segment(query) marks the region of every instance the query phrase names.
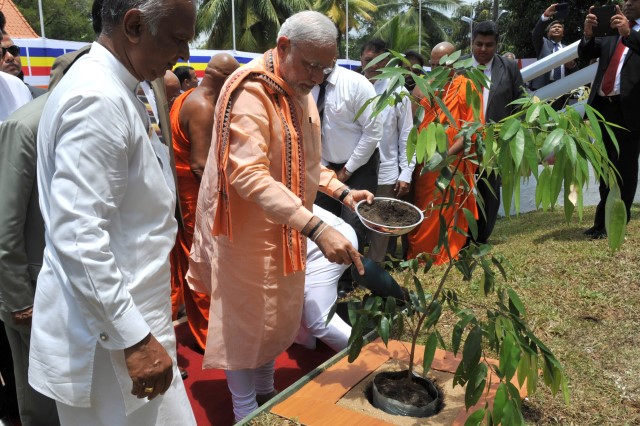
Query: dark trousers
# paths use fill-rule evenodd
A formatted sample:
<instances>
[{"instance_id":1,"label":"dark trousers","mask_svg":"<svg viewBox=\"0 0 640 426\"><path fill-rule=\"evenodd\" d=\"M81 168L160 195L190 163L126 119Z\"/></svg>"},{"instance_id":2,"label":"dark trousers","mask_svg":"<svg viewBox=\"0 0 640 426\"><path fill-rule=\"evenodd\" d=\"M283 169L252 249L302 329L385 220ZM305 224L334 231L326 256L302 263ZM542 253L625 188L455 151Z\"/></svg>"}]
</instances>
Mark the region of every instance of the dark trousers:
<instances>
[{"instance_id":1,"label":"dark trousers","mask_svg":"<svg viewBox=\"0 0 640 426\"><path fill-rule=\"evenodd\" d=\"M360 221L355 213L350 209L337 200L322 193L318 192L315 200L315 204L331 212L342 219L353 227L356 233L358 240L358 249L362 254L365 244L368 230ZM367 190L375 194L377 189L378 173L380 158L378 149L376 149L368 161L368 162L353 172L349 179L344 183L353 189ZM337 172L343 168L345 163L340 164L330 163L327 167Z\"/></svg>"},{"instance_id":2,"label":"dark trousers","mask_svg":"<svg viewBox=\"0 0 640 426\"><path fill-rule=\"evenodd\" d=\"M501 179L494 173L487 174L486 171L477 176L477 192L481 197L484 203L484 215L478 202L479 217L477 222L478 228L478 236L476 242L485 244L492 233L496 222L500 205L500 195Z\"/></svg>"},{"instance_id":3,"label":"dark trousers","mask_svg":"<svg viewBox=\"0 0 640 426\"><path fill-rule=\"evenodd\" d=\"M627 214L627 220L630 220L630 213L638 182L638 160L640 153L640 132L637 128L631 131L616 128L612 128L619 147L619 153L615 148L607 132L603 130L602 135L608 157L620 174L618 181L621 193L621 198L625 203ZM606 121L617 124L629 129L629 123L625 123L619 96L608 98L596 96L592 106L602 114ZM610 189L601 178L599 187L600 201L596 209L594 225L599 228L605 228L605 205Z\"/></svg>"}]
</instances>

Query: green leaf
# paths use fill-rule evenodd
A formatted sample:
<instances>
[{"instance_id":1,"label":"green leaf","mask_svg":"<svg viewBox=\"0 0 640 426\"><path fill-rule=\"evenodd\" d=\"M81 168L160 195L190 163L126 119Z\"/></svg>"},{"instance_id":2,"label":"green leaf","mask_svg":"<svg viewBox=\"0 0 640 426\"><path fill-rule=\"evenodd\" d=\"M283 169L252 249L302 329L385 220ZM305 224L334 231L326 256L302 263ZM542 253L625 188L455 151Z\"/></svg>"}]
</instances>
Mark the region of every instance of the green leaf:
<instances>
[{"instance_id":1,"label":"green leaf","mask_svg":"<svg viewBox=\"0 0 640 426\"><path fill-rule=\"evenodd\" d=\"M575 167L577 159L577 151L576 144L574 138L569 135L564 135L562 139L567 157L571 163L571 165Z\"/></svg>"},{"instance_id":2,"label":"green leaf","mask_svg":"<svg viewBox=\"0 0 640 426\"><path fill-rule=\"evenodd\" d=\"M337 303L334 303L331 308L327 317L325 324L325 326L329 326L328 325L335 314L337 309Z\"/></svg>"},{"instance_id":3,"label":"green leaf","mask_svg":"<svg viewBox=\"0 0 640 426\"><path fill-rule=\"evenodd\" d=\"M487 375L488 369L486 363L478 363L470 375L465 392L465 405L467 409L475 405L479 400L485 389Z\"/></svg>"},{"instance_id":4,"label":"green leaf","mask_svg":"<svg viewBox=\"0 0 640 426\"><path fill-rule=\"evenodd\" d=\"M505 333L500 350L500 356L499 365L500 371L504 374L504 378L508 381L510 381L516 371L519 362L520 352L519 348L517 347L512 335L509 333Z\"/></svg>"},{"instance_id":5,"label":"green leaf","mask_svg":"<svg viewBox=\"0 0 640 426\"><path fill-rule=\"evenodd\" d=\"M521 128L521 124L519 120L515 118L509 118L500 129L500 138L503 140L508 140L514 136Z\"/></svg>"},{"instance_id":6,"label":"green leaf","mask_svg":"<svg viewBox=\"0 0 640 426\"><path fill-rule=\"evenodd\" d=\"M361 351L363 344L364 338L361 336L357 338L351 343L349 350L348 362L351 363L355 361L359 355Z\"/></svg>"},{"instance_id":7,"label":"green leaf","mask_svg":"<svg viewBox=\"0 0 640 426\"><path fill-rule=\"evenodd\" d=\"M513 305L513 306L517 311L518 316L522 316L521 317L525 316L526 312L523 304L516 292L511 288L508 288L507 291L509 296L509 300L510 306ZM512 313L516 314L517 313L512 310Z\"/></svg>"},{"instance_id":8,"label":"green leaf","mask_svg":"<svg viewBox=\"0 0 640 426\"><path fill-rule=\"evenodd\" d=\"M481 355L482 331L480 327L477 324L469 333L463 347L463 357L462 362L464 366L464 371L468 372L478 364Z\"/></svg>"},{"instance_id":9,"label":"green leaf","mask_svg":"<svg viewBox=\"0 0 640 426\"><path fill-rule=\"evenodd\" d=\"M535 140L530 130L528 130L525 134L524 154L524 158L529 167L536 178L538 177L538 160L537 149L535 144Z\"/></svg>"},{"instance_id":10,"label":"green leaf","mask_svg":"<svg viewBox=\"0 0 640 426\"><path fill-rule=\"evenodd\" d=\"M437 144L437 148L439 153L446 153L448 148L448 139L443 125L439 123L436 123L436 130L435 135Z\"/></svg>"},{"instance_id":11,"label":"green leaf","mask_svg":"<svg viewBox=\"0 0 640 426\"><path fill-rule=\"evenodd\" d=\"M545 139L543 146L541 150L542 156L545 158L550 155L559 144L560 144L565 133L563 129L556 129L549 133Z\"/></svg>"},{"instance_id":12,"label":"green leaf","mask_svg":"<svg viewBox=\"0 0 640 426\"><path fill-rule=\"evenodd\" d=\"M453 117L450 111L447 107L443 100L440 97L436 96L434 98L436 102L439 106L441 110L445 115L449 123L456 123L456 121Z\"/></svg>"},{"instance_id":13,"label":"green leaf","mask_svg":"<svg viewBox=\"0 0 640 426\"><path fill-rule=\"evenodd\" d=\"M498 387L495 394L493 410L492 414L494 424L498 424L501 422L504 408L508 400L508 391L506 385L502 382Z\"/></svg>"},{"instance_id":14,"label":"green leaf","mask_svg":"<svg viewBox=\"0 0 640 426\"><path fill-rule=\"evenodd\" d=\"M407 157L408 159L412 159L416 153L417 141L417 129L416 127L412 127L408 136L407 143Z\"/></svg>"},{"instance_id":15,"label":"green leaf","mask_svg":"<svg viewBox=\"0 0 640 426\"><path fill-rule=\"evenodd\" d=\"M502 424L506 426L507 425L512 426L510 425L516 426L525 424L523 419L517 406L513 399L509 399L506 404L503 411Z\"/></svg>"},{"instance_id":16,"label":"green leaf","mask_svg":"<svg viewBox=\"0 0 640 426\"><path fill-rule=\"evenodd\" d=\"M523 130L519 128L514 138L512 138L509 142L511 154L515 164L514 170L519 169L524 154L525 144L525 138Z\"/></svg>"},{"instance_id":17,"label":"green leaf","mask_svg":"<svg viewBox=\"0 0 640 426\"><path fill-rule=\"evenodd\" d=\"M437 323L442 313L442 306L438 300L433 300L430 305L429 310L429 315L427 319L424 324L424 327L429 328Z\"/></svg>"},{"instance_id":18,"label":"green leaf","mask_svg":"<svg viewBox=\"0 0 640 426\"><path fill-rule=\"evenodd\" d=\"M469 229L474 240L477 238L478 229L477 226L477 222L474 215L469 209L465 208L463 208L463 213L467 221Z\"/></svg>"},{"instance_id":19,"label":"green leaf","mask_svg":"<svg viewBox=\"0 0 640 426\"><path fill-rule=\"evenodd\" d=\"M415 289L419 299L419 305L424 308L428 307L427 306L424 290L420 281L417 276L413 277Z\"/></svg>"},{"instance_id":20,"label":"green leaf","mask_svg":"<svg viewBox=\"0 0 640 426\"><path fill-rule=\"evenodd\" d=\"M436 332L432 332L428 337L424 347L423 364L423 370L424 374L430 370L434 357L437 346L437 342L438 340Z\"/></svg>"},{"instance_id":21,"label":"green leaf","mask_svg":"<svg viewBox=\"0 0 640 426\"><path fill-rule=\"evenodd\" d=\"M608 239L608 244L611 250L614 251L620 247L624 241L624 237L626 229L627 219L627 215L625 203L620 199L619 190L615 185L610 191L605 204L605 223Z\"/></svg>"},{"instance_id":22,"label":"green leaf","mask_svg":"<svg viewBox=\"0 0 640 426\"><path fill-rule=\"evenodd\" d=\"M380 322L378 328L379 333L381 338L385 345L386 346L388 345L390 326L389 320L384 316L380 317Z\"/></svg>"},{"instance_id":23,"label":"green leaf","mask_svg":"<svg viewBox=\"0 0 640 426\"><path fill-rule=\"evenodd\" d=\"M594 113L593 108L589 105L585 103L585 110L587 117L589 121L589 126L593 132L597 140L602 140L602 135L600 127L599 121Z\"/></svg>"},{"instance_id":24,"label":"green leaf","mask_svg":"<svg viewBox=\"0 0 640 426\"><path fill-rule=\"evenodd\" d=\"M533 103L527 110L526 117L526 121L529 123L533 123L538 117L540 113L541 109L541 105L538 103Z\"/></svg>"},{"instance_id":25,"label":"green leaf","mask_svg":"<svg viewBox=\"0 0 640 426\"><path fill-rule=\"evenodd\" d=\"M465 420L464 426L477 426L481 424L483 419L484 419L485 414L485 410L486 409L482 408L474 412L469 416L468 416L466 422Z\"/></svg>"}]
</instances>

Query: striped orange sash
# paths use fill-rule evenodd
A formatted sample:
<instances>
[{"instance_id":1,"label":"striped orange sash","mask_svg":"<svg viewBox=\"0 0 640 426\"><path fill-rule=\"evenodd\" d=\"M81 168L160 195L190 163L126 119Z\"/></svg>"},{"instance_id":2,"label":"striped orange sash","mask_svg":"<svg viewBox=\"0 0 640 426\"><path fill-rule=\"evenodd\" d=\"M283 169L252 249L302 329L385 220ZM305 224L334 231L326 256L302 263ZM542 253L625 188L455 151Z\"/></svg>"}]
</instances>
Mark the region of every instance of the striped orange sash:
<instances>
[{"instance_id":1,"label":"striped orange sash","mask_svg":"<svg viewBox=\"0 0 640 426\"><path fill-rule=\"evenodd\" d=\"M282 183L305 204L305 161L300 123L295 106L294 93L283 79L276 74L277 60L275 49L265 52L263 59L264 69L248 68L231 76L223 88L219 98L215 121L217 158L218 162L218 202L212 231L213 235L226 235L232 241L232 214L229 200L228 161L229 157L230 127L232 103L231 99L234 92L246 78L260 82L269 94L282 123L283 132L280 141L282 145ZM282 225L282 233L284 252L284 275L304 270L306 263L306 239L301 233L286 225Z\"/></svg>"}]
</instances>

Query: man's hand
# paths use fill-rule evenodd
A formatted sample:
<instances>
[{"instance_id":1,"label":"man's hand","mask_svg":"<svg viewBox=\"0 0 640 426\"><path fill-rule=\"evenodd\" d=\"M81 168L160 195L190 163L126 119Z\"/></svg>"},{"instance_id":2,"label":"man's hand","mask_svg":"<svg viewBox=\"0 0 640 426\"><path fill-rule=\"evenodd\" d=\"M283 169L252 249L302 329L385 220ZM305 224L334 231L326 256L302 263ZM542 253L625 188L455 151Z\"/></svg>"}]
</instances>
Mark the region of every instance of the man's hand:
<instances>
[{"instance_id":1,"label":"man's hand","mask_svg":"<svg viewBox=\"0 0 640 426\"><path fill-rule=\"evenodd\" d=\"M340 182L345 183L351 176L353 174L349 172L346 168L347 167L343 167L342 169L337 172L336 173L337 177Z\"/></svg>"},{"instance_id":2,"label":"man's hand","mask_svg":"<svg viewBox=\"0 0 640 426\"><path fill-rule=\"evenodd\" d=\"M616 13L611 19L610 24L611 28L617 29L621 37L626 38L630 35L631 27L629 21L626 17L622 12L618 5L616 5Z\"/></svg>"},{"instance_id":3,"label":"man's hand","mask_svg":"<svg viewBox=\"0 0 640 426\"><path fill-rule=\"evenodd\" d=\"M171 384L173 377L173 367L171 358L163 347L151 333L140 342L124 350L125 359L129 374L133 382L131 393L139 398L147 398L150 400L159 395L164 394Z\"/></svg>"},{"instance_id":4,"label":"man's hand","mask_svg":"<svg viewBox=\"0 0 640 426\"><path fill-rule=\"evenodd\" d=\"M341 233L331 226L327 225L327 227L319 236L315 241L318 247L326 258L331 262L339 264L354 264L360 275L364 275L364 267L361 260L360 254L356 249Z\"/></svg>"},{"instance_id":5,"label":"man's hand","mask_svg":"<svg viewBox=\"0 0 640 426\"><path fill-rule=\"evenodd\" d=\"M405 195L409 192L410 187L410 183L398 180L395 185L394 187L394 191L396 198L399 198Z\"/></svg>"},{"instance_id":6,"label":"man's hand","mask_svg":"<svg viewBox=\"0 0 640 426\"><path fill-rule=\"evenodd\" d=\"M355 210L356 204L362 200L366 200L368 204L372 203L374 199L374 195L370 192L366 190L361 190L351 189L349 193L343 201L343 204L350 208L351 210Z\"/></svg>"},{"instance_id":7,"label":"man's hand","mask_svg":"<svg viewBox=\"0 0 640 426\"><path fill-rule=\"evenodd\" d=\"M556 14L556 11L557 3L555 3L551 5L543 12L543 14L545 17L546 18L550 18Z\"/></svg>"},{"instance_id":8,"label":"man's hand","mask_svg":"<svg viewBox=\"0 0 640 426\"><path fill-rule=\"evenodd\" d=\"M589 12L587 15L585 19L584 28L584 38L589 39L593 37L593 28L597 26L598 24L597 18L595 14L592 13L594 6L589 7Z\"/></svg>"},{"instance_id":9,"label":"man's hand","mask_svg":"<svg viewBox=\"0 0 640 426\"><path fill-rule=\"evenodd\" d=\"M11 317L13 325L22 325L31 326L33 312L33 308L32 306L20 311L12 312Z\"/></svg>"}]
</instances>

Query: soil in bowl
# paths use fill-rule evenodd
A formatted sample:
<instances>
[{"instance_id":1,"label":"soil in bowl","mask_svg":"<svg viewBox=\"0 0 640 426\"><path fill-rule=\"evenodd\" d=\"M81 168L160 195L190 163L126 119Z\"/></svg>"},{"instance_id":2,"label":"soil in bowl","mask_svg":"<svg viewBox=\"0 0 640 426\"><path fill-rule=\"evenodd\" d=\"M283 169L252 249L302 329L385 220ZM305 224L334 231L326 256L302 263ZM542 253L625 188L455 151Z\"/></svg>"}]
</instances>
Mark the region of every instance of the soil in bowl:
<instances>
[{"instance_id":1,"label":"soil in bowl","mask_svg":"<svg viewBox=\"0 0 640 426\"><path fill-rule=\"evenodd\" d=\"M372 204L362 203L359 207L359 212L363 217L369 221L380 225L401 227L413 225L420 220L420 215L416 209L408 205L390 200L374 200Z\"/></svg>"}]
</instances>

